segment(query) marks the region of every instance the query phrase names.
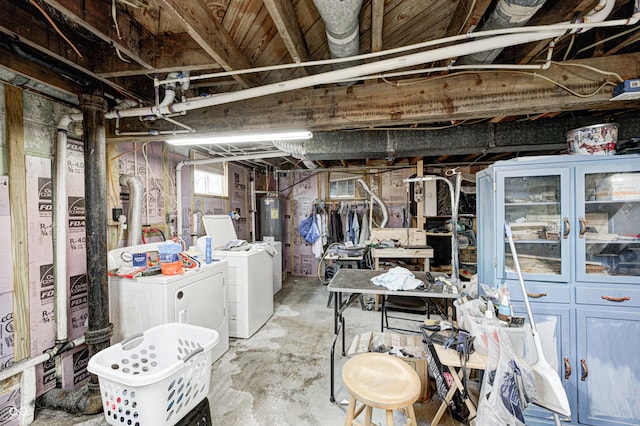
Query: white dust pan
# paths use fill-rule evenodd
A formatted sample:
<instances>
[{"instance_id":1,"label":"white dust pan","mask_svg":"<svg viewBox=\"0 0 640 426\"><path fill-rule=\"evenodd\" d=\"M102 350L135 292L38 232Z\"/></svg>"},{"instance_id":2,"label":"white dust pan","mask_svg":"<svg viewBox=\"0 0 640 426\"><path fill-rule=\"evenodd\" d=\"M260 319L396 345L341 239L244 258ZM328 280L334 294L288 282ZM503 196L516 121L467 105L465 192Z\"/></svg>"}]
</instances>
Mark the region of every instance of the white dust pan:
<instances>
[{"instance_id":1,"label":"white dust pan","mask_svg":"<svg viewBox=\"0 0 640 426\"><path fill-rule=\"evenodd\" d=\"M536 381L536 399L534 403L539 406L553 412L556 424L560 424L558 415L570 417L571 413L569 402L558 372L550 366L544 356L539 335L536 328L523 277L520 267L510 225L505 222L505 230L513 258L514 263L519 280L531 329L534 344L536 352L536 361L528 365L534 373Z\"/></svg>"}]
</instances>

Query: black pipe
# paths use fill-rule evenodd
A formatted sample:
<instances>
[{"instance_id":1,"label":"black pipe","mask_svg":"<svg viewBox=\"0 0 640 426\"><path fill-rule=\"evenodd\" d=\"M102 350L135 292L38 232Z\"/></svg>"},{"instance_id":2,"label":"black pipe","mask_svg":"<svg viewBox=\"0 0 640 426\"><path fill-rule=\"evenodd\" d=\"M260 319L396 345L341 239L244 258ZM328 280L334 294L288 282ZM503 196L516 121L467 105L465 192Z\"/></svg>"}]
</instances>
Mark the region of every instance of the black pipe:
<instances>
[{"instance_id":1,"label":"black pipe","mask_svg":"<svg viewBox=\"0 0 640 426\"><path fill-rule=\"evenodd\" d=\"M52 62L54 61L48 62L33 54L24 49L20 43L11 40L8 44L12 51L17 55L22 58L30 61L71 81L79 85L86 87L91 84L91 80L82 76L77 73L72 71L68 68L59 66Z\"/></svg>"},{"instance_id":2,"label":"black pipe","mask_svg":"<svg viewBox=\"0 0 640 426\"><path fill-rule=\"evenodd\" d=\"M90 357L109 346L113 327L109 322L108 278L107 273L107 223L106 148L105 115L107 104L103 97L103 90L101 86L92 94L80 96L80 107L83 113L84 136L86 230L87 279L88 287L88 327L85 333L86 343L88 344ZM101 409L99 384L97 376L91 375L88 386L89 390L89 398L94 400Z\"/></svg>"}]
</instances>

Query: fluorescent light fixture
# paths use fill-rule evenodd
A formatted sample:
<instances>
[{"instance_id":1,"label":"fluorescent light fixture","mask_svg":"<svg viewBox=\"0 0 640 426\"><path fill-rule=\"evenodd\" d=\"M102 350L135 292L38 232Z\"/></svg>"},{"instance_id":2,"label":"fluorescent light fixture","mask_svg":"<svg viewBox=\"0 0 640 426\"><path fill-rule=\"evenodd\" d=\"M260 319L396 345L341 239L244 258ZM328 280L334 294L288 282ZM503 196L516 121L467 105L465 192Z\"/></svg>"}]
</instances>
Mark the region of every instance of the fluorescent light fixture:
<instances>
[{"instance_id":1,"label":"fluorescent light fixture","mask_svg":"<svg viewBox=\"0 0 640 426\"><path fill-rule=\"evenodd\" d=\"M200 145L219 144L223 143L230 144L236 143L255 142L281 141L286 140L303 140L312 138L312 132L304 130L295 130L291 131L280 131L250 132L240 132L212 134L208 136L189 138L168 139L167 143L175 145Z\"/></svg>"}]
</instances>

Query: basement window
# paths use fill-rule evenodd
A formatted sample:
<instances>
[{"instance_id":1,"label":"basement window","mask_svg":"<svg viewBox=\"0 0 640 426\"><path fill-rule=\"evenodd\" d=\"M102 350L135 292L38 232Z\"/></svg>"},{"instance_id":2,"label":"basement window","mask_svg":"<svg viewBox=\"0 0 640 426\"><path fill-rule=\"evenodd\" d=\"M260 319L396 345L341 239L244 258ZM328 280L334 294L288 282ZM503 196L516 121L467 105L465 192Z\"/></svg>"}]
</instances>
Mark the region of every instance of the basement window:
<instances>
[{"instance_id":1,"label":"basement window","mask_svg":"<svg viewBox=\"0 0 640 426\"><path fill-rule=\"evenodd\" d=\"M201 195L216 196L224 197L227 196L227 190L228 186L226 162L222 163L202 164L194 166L193 182L194 188L194 193Z\"/></svg>"},{"instance_id":2,"label":"basement window","mask_svg":"<svg viewBox=\"0 0 640 426\"><path fill-rule=\"evenodd\" d=\"M349 173L333 172L329 174L329 195L331 199L353 199L360 198L356 188L359 186L356 181L357 179L363 177L360 175L356 175Z\"/></svg>"}]
</instances>

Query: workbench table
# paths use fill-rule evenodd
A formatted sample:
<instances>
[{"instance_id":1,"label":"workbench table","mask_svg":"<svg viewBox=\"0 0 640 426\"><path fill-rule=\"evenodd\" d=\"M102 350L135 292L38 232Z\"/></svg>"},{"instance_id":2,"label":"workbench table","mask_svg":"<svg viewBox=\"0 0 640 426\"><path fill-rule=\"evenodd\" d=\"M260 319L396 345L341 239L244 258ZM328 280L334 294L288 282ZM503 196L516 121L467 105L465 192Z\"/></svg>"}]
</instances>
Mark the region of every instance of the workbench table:
<instances>
[{"instance_id":1,"label":"workbench table","mask_svg":"<svg viewBox=\"0 0 640 426\"><path fill-rule=\"evenodd\" d=\"M330 282L327 287L329 291L335 293L334 312L334 335L331 347L331 390L330 401L335 402L334 386L335 382L335 345L342 330L342 356L346 356L346 344L344 311L363 294L369 294L380 295L384 297L391 295L400 296L444 299L452 302L460 296L455 293L442 293L443 286L431 285L421 274L415 276L424 282L427 290L410 290L398 291L390 290L382 286L377 286L371 282L371 278L382 274L388 271L360 269L339 269ZM342 298L344 293L350 294L347 299ZM381 310L381 324L384 319Z\"/></svg>"},{"instance_id":2,"label":"workbench table","mask_svg":"<svg viewBox=\"0 0 640 426\"><path fill-rule=\"evenodd\" d=\"M374 269L379 270L379 259L382 258L405 259L423 259L424 264L422 269L426 272L429 272L430 264L429 260L434 256L434 250L430 247L423 248L372 248L371 251L372 257L374 261Z\"/></svg>"}]
</instances>

